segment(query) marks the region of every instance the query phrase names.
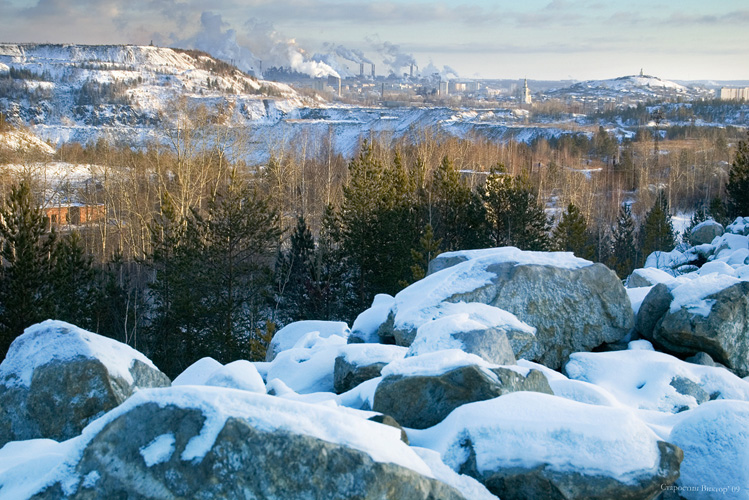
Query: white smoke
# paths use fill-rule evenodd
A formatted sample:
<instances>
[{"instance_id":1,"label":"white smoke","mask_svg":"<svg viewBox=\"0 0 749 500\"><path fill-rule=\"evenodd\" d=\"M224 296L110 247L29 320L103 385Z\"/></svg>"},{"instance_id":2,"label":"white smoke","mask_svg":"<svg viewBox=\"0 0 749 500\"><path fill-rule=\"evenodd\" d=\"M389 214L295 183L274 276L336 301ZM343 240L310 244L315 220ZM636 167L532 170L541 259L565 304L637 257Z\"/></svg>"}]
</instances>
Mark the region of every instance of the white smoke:
<instances>
[{"instance_id":1,"label":"white smoke","mask_svg":"<svg viewBox=\"0 0 749 500\"><path fill-rule=\"evenodd\" d=\"M338 45L331 43L325 43L324 48L328 53L333 54L346 60L356 63L372 64L372 61L364 55L363 51L356 49L349 49L340 44Z\"/></svg>"},{"instance_id":2,"label":"white smoke","mask_svg":"<svg viewBox=\"0 0 749 500\"><path fill-rule=\"evenodd\" d=\"M368 40L382 56L384 64L390 67L393 74L400 75L402 68L410 68L411 65L418 65L412 55L401 51L399 46L386 41L382 42L376 39L369 38Z\"/></svg>"},{"instance_id":3,"label":"white smoke","mask_svg":"<svg viewBox=\"0 0 749 500\"><path fill-rule=\"evenodd\" d=\"M422 75L426 77L436 76L443 80L449 80L452 75L456 78L459 78L457 71L450 67L445 65L441 69L436 66L430 58L429 64L422 69Z\"/></svg>"},{"instance_id":4,"label":"white smoke","mask_svg":"<svg viewBox=\"0 0 749 500\"><path fill-rule=\"evenodd\" d=\"M280 33L270 24L253 18L244 23L247 30L247 43L253 51L263 62L263 66L267 68L272 66L283 67L288 67L296 71L315 77L333 76L340 78L339 73L327 63L320 61L316 61L306 55L306 51L297 44L295 39L286 37Z\"/></svg>"},{"instance_id":5,"label":"white smoke","mask_svg":"<svg viewBox=\"0 0 749 500\"><path fill-rule=\"evenodd\" d=\"M182 46L207 52L216 58L236 65L240 70L250 73L258 74L259 62L251 50L238 44L235 29L223 29L229 25L222 20L222 15L204 11L201 15L201 31L192 37L178 42Z\"/></svg>"},{"instance_id":6,"label":"white smoke","mask_svg":"<svg viewBox=\"0 0 749 500\"><path fill-rule=\"evenodd\" d=\"M201 14L201 30L191 38L175 41L179 45L204 51L219 59L235 64L241 70L261 76L261 67L288 67L296 71L313 77L340 76L336 70L324 62L312 60L301 47L297 45L295 40L284 36L275 30L271 24L252 19L245 23L246 33L240 36L239 43L236 30L229 27L221 15L206 11Z\"/></svg>"}]
</instances>

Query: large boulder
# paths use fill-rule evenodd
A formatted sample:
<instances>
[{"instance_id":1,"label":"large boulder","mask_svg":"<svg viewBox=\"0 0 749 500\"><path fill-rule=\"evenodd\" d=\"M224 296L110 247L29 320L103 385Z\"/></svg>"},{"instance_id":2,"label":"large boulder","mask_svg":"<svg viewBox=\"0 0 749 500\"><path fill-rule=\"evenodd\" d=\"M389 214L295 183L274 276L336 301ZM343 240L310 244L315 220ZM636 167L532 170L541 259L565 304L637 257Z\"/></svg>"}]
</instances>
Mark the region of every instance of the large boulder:
<instances>
[{"instance_id":1,"label":"large boulder","mask_svg":"<svg viewBox=\"0 0 749 500\"><path fill-rule=\"evenodd\" d=\"M668 440L684 450L684 460L681 465L681 474L678 480L670 489L688 500L749 499L749 456L746 452L749 447L749 434L745 431L749 425L749 403L742 401L715 401L707 403L688 413L675 424Z\"/></svg>"},{"instance_id":2,"label":"large boulder","mask_svg":"<svg viewBox=\"0 0 749 500\"><path fill-rule=\"evenodd\" d=\"M326 338L334 335L339 337L346 338L349 336L350 332L348 325L344 322L312 320L307 320L290 323L277 332L271 340L266 353L266 361L269 362L274 360L279 353L296 347L300 340L315 333L321 338Z\"/></svg>"},{"instance_id":3,"label":"large boulder","mask_svg":"<svg viewBox=\"0 0 749 500\"><path fill-rule=\"evenodd\" d=\"M711 399L732 399L749 401L749 383L723 368L712 366L703 366L686 362L665 353L655 351L647 341L641 340L630 343L630 349L621 351L597 353L574 353L565 367L565 371L570 379L590 383L609 392L621 404L637 409L674 413L695 408Z\"/></svg>"},{"instance_id":4,"label":"large boulder","mask_svg":"<svg viewBox=\"0 0 749 500\"><path fill-rule=\"evenodd\" d=\"M641 500L654 498L679 477L679 465L684 455L679 448L659 439L649 427L626 409L585 404L549 395L530 392L518 392L487 401L465 405L455 410L441 423L427 430L410 433L412 444L433 449L439 452L446 464L455 470L479 479L490 491L504 500L548 499L552 500L607 499Z\"/></svg>"},{"instance_id":5,"label":"large boulder","mask_svg":"<svg viewBox=\"0 0 749 500\"><path fill-rule=\"evenodd\" d=\"M374 298L371 307L358 315L353 324L351 329L351 333L348 338L348 343L375 343L379 342L378 332L379 328L387 319L391 307L394 301L393 297L387 294L377 294Z\"/></svg>"},{"instance_id":6,"label":"large boulder","mask_svg":"<svg viewBox=\"0 0 749 500\"><path fill-rule=\"evenodd\" d=\"M637 321L641 334L669 351L681 355L689 355L704 352L742 377L749 375L749 282L721 274L708 274L697 278L671 284L667 294L665 290L655 292L659 285L647 296L640 309L640 317L644 309L649 311L647 320ZM650 330L649 326L667 301L669 294L674 298Z\"/></svg>"},{"instance_id":7,"label":"large boulder","mask_svg":"<svg viewBox=\"0 0 749 500\"><path fill-rule=\"evenodd\" d=\"M630 333L634 322L632 309L626 291L615 273L601 264L595 264L562 252L526 252L510 247L452 253L440 256L445 265L454 261L463 260L430 275L397 294L387 322L380 329L379 336L385 340L391 339L400 345L410 345L416 335L418 328L425 323L453 313L445 304L464 302L476 302L490 305L512 313L521 321L535 328L540 351L532 358L552 368L560 368L572 352L587 351L606 343L615 343Z\"/></svg>"},{"instance_id":8,"label":"large boulder","mask_svg":"<svg viewBox=\"0 0 749 500\"><path fill-rule=\"evenodd\" d=\"M335 409L289 401L265 395L227 389L185 386L143 391L122 406L87 428L75 449L68 454L66 467L56 469L40 482L35 499L148 498L168 499L177 498L223 499L230 498L281 499L294 498L323 499L463 499L458 491L434 479L430 468L401 439L397 429L343 413Z\"/></svg>"},{"instance_id":9,"label":"large boulder","mask_svg":"<svg viewBox=\"0 0 749 500\"><path fill-rule=\"evenodd\" d=\"M391 362L406 356L407 349L400 346L376 344L351 344L340 349L340 354L335 358L334 373L334 389L337 394L346 392L366 381L380 376L382 368Z\"/></svg>"},{"instance_id":10,"label":"large boulder","mask_svg":"<svg viewBox=\"0 0 749 500\"><path fill-rule=\"evenodd\" d=\"M458 350L447 350L405 359L388 365L381 373L384 377L377 387L374 398L373 410L392 416L403 426L418 429L430 427L440 422L453 410L464 404L491 399L511 392L522 391L552 392L545 377L539 371L513 367L501 367L493 365L474 355L466 354Z\"/></svg>"},{"instance_id":11,"label":"large boulder","mask_svg":"<svg viewBox=\"0 0 749 500\"><path fill-rule=\"evenodd\" d=\"M520 321L515 315L492 306L478 303L443 304L442 309L448 308L453 309L453 313L425 323L417 329L416 335L409 348L408 355L413 356L448 349L459 349L471 354L476 354L491 363L502 365L516 364L516 356L532 356L537 354L538 346L535 335L536 329Z\"/></svg>"},{"instance_id":12,"label":"large boulder","mask_svg":"<svg viewBox=\"0 0 749 500\"><path fill-rule=\"evenodd\" d=\"M707 220L701 223L700 223L693 228L690 233L690 241L693 245L710 244L715 238L723 235L725 231L723 226L719 223L713 220Z\"/></svg>"},{"instance_id":13,"label":"large boulder","mask_svg":"<svg viewBox=\"0 0 749 500\"><path fill-rule=\"evenodd\" d=\"M170 386L169 378L158 370L148 358L126 345L111 339L91 333L64 322L49 320L30 327L12 343L4 361L0 366L0 446L9 441L48 438L60 441L76 437L87 424L123 402L140 388Z\"/></svg>"}]
</instances>

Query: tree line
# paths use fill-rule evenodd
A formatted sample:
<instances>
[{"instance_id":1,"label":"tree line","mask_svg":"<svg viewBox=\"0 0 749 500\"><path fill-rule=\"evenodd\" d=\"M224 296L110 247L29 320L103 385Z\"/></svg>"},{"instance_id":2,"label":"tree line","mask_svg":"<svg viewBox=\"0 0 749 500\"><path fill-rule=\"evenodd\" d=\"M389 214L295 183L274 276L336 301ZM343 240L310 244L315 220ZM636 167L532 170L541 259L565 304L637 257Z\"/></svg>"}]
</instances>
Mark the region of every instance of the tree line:
<instances>
[{"instance_id":1,"label":"tree line","mask_svg":"<svg viewBox=\"0 0 749 500\"><path fill-rule=\"evenodd\" d=\"M48 231L40 206L44 204L43 188L29 170L3 195L0 232L3 264L0 279L0 352L4 355L11 341L29 325L49 317L62 319L131 344L148 354L167 374L174 375L206 354L225 362L240 358L261 360L268 342L279 326L301 319L351 320L369 306L376 293L394 293L425 275L429 261L442 251L510 245L527 250L562 250L610 265L623 279L654 250L672 250L677 240L670 220L671 204L667 185L648 198L641 195L636 203L620 202L614 220L596 219L583 198L563 195L564 205L550 216L549 195L561 193L524 156L540 152L521 145L484 152L454 141L450 150L429 141L390 147L376 141L363 143L357 155L346 163L337 155L315 153L297 170L287 156L273 157L262 170L250 168L231 155L243 142L214 115L203 131L187 127L174 133L170 150L121 151L103 143L78 150L69 145L61 154L101 163L96 185L79 194L107 206L108 220L89 226ZM738 142L725 193L697 211L693 223L710 216L723 223L735 214L749 214L746 196L749 179L749 155L746 141ZM613 147L600 130L595 147L613 155ZM494 161L487 169L465 168L478 157ZM643 198L649 205L637 214Z\"/></svg>"}]
</instances>

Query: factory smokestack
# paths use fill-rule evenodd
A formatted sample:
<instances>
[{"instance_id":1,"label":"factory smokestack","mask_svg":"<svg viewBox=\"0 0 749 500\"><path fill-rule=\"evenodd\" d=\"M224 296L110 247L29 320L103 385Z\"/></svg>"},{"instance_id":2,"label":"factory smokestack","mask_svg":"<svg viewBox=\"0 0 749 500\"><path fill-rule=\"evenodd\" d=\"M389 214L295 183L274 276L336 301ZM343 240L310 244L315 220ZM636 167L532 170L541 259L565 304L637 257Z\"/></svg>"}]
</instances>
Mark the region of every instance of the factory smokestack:
<instances>
[{"instance_id":1,"label":"factory smokestack","mask_svg":"<svg viewBox=\"0 0 749 500\"><path fill-rule=\"evenodd\" d=\"M362 61L360 64L360 77L363 78L364 76L364 64Z\"/></svg>"},{"instance_id":2,"label":"factory smokestack","mask_svg":"<svg viewBox=\"0 0 749 500\"><path fill-rule=\"evenodd\" d=\"M410 65L410 78L413 78L414 74L414 65L412 62Z\"/></svg>"},{"instance_id":3,"label":"factory smokestack","mask_svg":"<svg viewBox=\"0 0 749 500\"><path fill-rule=\"evenodd\" d=\"M376 74L375 73L375 65L376 64L372 63L371 74L372 78L375 78Z\"/></svg>"}]
</instances>

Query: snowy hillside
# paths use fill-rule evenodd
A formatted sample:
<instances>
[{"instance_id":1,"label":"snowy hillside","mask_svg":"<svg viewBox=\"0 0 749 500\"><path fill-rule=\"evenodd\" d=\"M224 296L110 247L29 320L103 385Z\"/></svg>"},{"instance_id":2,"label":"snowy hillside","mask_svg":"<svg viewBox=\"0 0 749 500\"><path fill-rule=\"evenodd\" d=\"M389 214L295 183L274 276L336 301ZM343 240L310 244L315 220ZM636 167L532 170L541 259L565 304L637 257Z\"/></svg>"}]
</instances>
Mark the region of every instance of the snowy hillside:
<instances>
[{"instance_id":1,"label":"snowy hillside","mask_svg":"<svg viewBox=\"0 0 749 500\"><path fill-rule=\"evenodd\" d=\"M653 76L641 74L603 80L592 80L577 83L569 87L559 89L549 92L550 95L559 96L564 95L585 96L593 98L615 98L645 101L649 99L682 97L686 99L695 99L709 97L714 97L714 91L701 87L689 87Z\"/></svg>"},{"instance_id":2,"label":"snowy hillside","mask_svg":"<svg viewBox=\"0 0 749 500\"><path fill-rule=\"evenodd\" d=\"M308 102L287 85L258 80L241 72L234 67L200 52L149 46L109 46L0 44L0 109L12 123L32 125L32 130L41 137L55 142L74 141L86 142L102 136L139 142L151 136L155 125L161 122L173 103L182 98L193 104L204 104L209 107L222 106L229 111L230 118L238 123L266 118L276 113L296 108Z\"/></svg>"}]
</instances>

